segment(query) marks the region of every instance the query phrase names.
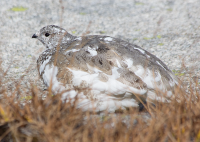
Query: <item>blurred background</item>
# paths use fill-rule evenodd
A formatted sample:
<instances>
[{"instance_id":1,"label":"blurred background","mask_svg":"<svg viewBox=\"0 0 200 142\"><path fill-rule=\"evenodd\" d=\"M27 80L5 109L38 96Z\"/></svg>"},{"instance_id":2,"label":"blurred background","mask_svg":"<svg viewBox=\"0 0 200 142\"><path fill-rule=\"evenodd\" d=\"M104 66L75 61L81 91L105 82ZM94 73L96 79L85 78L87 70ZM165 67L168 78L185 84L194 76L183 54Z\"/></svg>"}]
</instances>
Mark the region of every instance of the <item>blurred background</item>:
<instances>
[{"instance_id":1,"label":"blurred background","mask_svg":"<svg viewBox=\"0 0 200 142\"><path fill-rule=\"evenodd\" d=\"M25 80L42 86L43 84L38 78L36 63L38 57L46 48L38 41L30 37L43 27L51 24L60 26L67 30L70 33L77 36L88 34L95 34L106 35L123 39L130 42L138 45L160 58L177 76L186 80L191 76L195 78L200 82L199 72L200 68L200 1L198 0L113 0L33 0L1 0L0 3L1 7L0 12L0 36L1 70L5 71L9 68L6 79L18 79L23 75L25 76Z\"/></svg>"}]
</instances>

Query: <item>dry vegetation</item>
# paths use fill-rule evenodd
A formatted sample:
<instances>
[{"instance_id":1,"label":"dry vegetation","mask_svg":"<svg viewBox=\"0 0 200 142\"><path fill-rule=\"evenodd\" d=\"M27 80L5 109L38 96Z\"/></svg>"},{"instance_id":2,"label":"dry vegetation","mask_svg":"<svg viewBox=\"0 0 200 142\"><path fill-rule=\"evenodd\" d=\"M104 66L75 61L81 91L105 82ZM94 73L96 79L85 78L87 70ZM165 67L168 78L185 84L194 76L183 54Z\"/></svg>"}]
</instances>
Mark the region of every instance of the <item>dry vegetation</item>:
<instances>
[{"instance_id":1,"label":"dry vegetation","mask_svg":"<svg viewBox=\"0 0 200 142\"><path fill-rule=\"evenodd\" d=\"M199 92L193 88L198 88L198 83L191 87L188 95L182 93L182 98L178 102L174 100L167 104L157 104L156 107L151 107L147 104L147 110L140 112L134 109L114 114L105 113L101 115L89 112L83 112L77 109L70 103L63 103L60 99L60 94L53 96L51 92L45 91L39 89L33 85L29 88L21 86L17 82L15 89L9 90L1 81L1 88L0 92L2 96L0 102L0 141L12 141L17 142L22 141L35 142L40 141L44 142L46 141L50 142L57 141L81 141L86 142L90 141L103 142L117 142L115 141L126 142L131 141L138 142L136 141L143 142L150 141L154 142L158 141L165 142L173 142L177 141L181 142L196 141L200 141L200 105ZM46 92L47 96L43 100L41 96ZM179 90L176 94L180 95Z\"/></svg>"}]
</instances>

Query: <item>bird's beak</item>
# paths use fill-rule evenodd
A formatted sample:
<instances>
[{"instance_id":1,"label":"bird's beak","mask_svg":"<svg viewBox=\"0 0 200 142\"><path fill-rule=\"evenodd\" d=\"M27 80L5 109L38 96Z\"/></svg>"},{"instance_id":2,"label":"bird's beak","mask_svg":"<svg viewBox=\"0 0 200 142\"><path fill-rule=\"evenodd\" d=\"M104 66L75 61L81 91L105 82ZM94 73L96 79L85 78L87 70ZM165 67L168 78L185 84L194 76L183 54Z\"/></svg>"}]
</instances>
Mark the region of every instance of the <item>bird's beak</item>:
<instances>
[{"instance_id":1,"label":"bird's beak","mask_svg":"<svg viewBox=\"0 0 200 142\"><path fill-rule=\"evenodd\" d=\"M32 38L36 38L39 37L35 34L33 34Z\"/></svg>"}]
</instances>

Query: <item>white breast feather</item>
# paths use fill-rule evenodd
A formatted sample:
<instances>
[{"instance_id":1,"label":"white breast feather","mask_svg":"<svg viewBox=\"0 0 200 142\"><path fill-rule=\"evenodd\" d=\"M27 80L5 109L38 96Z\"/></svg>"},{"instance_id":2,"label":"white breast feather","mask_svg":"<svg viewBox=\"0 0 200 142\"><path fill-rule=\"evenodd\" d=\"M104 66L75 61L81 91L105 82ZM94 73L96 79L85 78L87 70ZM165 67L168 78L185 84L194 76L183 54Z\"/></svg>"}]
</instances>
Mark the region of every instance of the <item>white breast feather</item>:
<instances>
[{"instance_id":1,"label":"white breast feather","mask_svg":"<svg viewBox=\"0 0 200 142\"><path fill-rule=\"evenodd\" d=\"M40 64L40 71L39 69L40 76L42 72L43 72L46 65L50 60L51 58L51 56L50 56L45 60L44 61L42 64L41 66Z\"/></svg>"},{"instance_id":2,"label":"white breast feather","mask_svg":"<svg viewBox=\"0 0 200 142\"><path fill-rule=\"evenodd\" d=\"M57 78L56 76L58 72L58 68L55 66L51 65L51 67L48 63L48 65L46 65L44 72L42 76L45 83L46 84L48 85L46 86L50 86L50 83L52 83L52 90L57 93L62 91L66 88L61 84L63 83L58 82Z\"/></svg>"}]
</instances>

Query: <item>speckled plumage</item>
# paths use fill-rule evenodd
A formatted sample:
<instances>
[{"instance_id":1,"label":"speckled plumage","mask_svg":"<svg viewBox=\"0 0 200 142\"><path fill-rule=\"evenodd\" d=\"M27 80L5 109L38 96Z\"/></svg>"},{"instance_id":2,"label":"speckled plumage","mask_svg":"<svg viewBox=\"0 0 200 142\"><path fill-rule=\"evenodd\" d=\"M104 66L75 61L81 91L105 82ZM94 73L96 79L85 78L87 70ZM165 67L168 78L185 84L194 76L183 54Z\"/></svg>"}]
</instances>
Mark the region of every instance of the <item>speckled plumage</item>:
<instances>
[{"instance_id":1,"label":"speckled plumage","mask_svg":"<svg viewBox=\"0 0 200 142\"><path fill-rule=\"evenodd\" d=\"M130 107L135 107L139 105L138 97L142 100L159 100L164 101L172 96L174 92L174 88L179 85L179 80L160 59L136 45L127 42L123 40L107 36L95 35L91 35L79 37L73 36L63 29L57 26L50 25L43 28L32 36L42 42L47 48L39 57L37 61L38 71L45 84L49 86L52 80L52 91L55 93L70 89L71 90L63 94L63 98L74 98L77 94L80 99L78 106L86 110L90 110L95 106L97 111L102 111L106 109L110 111L115 111L116 109ZM161 90L158 96L155 91L155 90ZM168 94L165 97L159 96L164 93Z\"/></svg>"}]
</instances>

